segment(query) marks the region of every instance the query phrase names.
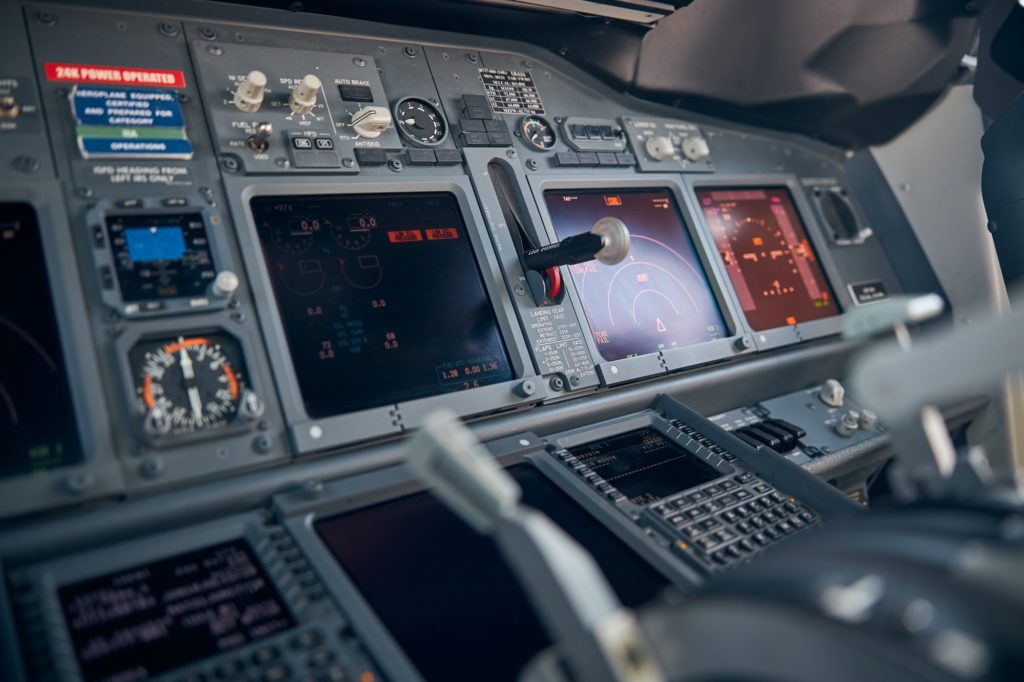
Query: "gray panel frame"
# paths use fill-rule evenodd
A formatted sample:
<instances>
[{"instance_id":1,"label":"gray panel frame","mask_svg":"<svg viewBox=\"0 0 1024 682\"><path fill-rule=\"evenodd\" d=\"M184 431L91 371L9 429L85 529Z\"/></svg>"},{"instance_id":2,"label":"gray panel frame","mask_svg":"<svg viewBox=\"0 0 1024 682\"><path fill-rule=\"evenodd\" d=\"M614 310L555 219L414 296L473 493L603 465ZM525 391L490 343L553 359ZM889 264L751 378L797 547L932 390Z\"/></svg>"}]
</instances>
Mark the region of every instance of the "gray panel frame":
<instances>
[{"instance_id":1,"label":"gray panel frame","mask_svg":"<svg viewBox=\"0 0 1024 682\"><path fill-rule=\"evenodd\" d=\"M386 469L328 483L319 499L311 501L299 492L280 495L273 502L284 517L283 523L323 580L387 675L399 680L424 680L368 601L313 527L318 521L429 490L412 472L402 464ZM528 432L487 445L492 455L504 468L525 462L535 466L545 477L569 496L600 523L658 571L677 589L687 592L695 587L695 576L665 549L653 544L643 531L606 505L596 505L589 491L566 480L558 470L558 466L544 450L544 442Z\"/></svg>"},{"instance_id":2,"label":"gray panel frame","mask_svg":"<svg viewBox=\"0 0 1024 682\"><path fill-rule=\"evenodd\" d=\"M695 207L699 207L696 191L700 190L727 187L755 189L775 187L785 187L789 192L834 295L841 314L829 318L757 332L753 330L739 304L733 287L702 210L698 208L696 218L702 231L710 242L715 253L714 260L720 267L723 278L736 301L738 310L745 329L753 338L758 350L765 350L817 338L839 334L842 329L842 316L845 311L855 307L846 286L832 257L830 244L807 198L806 192L796 176L791 174L731 174L712 177L686 177L685 182L688 193Z\"/></svg>"},{"instance_id":3,"label":"gray panel frame","mask_svg":"<svg viewBox=\"0 0 1024 682\"><path fill-rule=\"evenodd\" d=\"M86 315L72 237L59 185L54 182L41 183L7 184L0 186L0 202L28 203L36 212L61 346L77 428L85 457L83 463L0 480L0 499L4 499L4 516L14 516L39 508L63 505L122 491L126 485L114 452L108 407L94 396L101 382L90 326Z\"/></svg>"},{"instance_id":4,"label":"gray panel frame","mask_svg":"<svg viewBox=\"0 0 1024 682\"><path fill-rule=\"evenodd\" d=\"M547 190L598 189L613 191L619 189L647 189L668 191L676 201L684 227L691 239L712 291L727 326L727 335L723 338L693 345L614 361L604 361L594 341L588 320L585 334L592 357L599 360L596 366L603 383L608 386L719 361L749 353L751 349L739 349L736 344L740 338L748 335L748 329L742 325L738 309L725 284L727 277L720 262L710 256L713 245L706 230L701 230L693 213L694 203L679 174L624 174L618 173L580 179L570 179L563 175L536 174L527 177L538 209L548 243L558 242L558 237L544 199ZM581 321L587 320L584 307L572 277L565 279L566 292Z\"/></svg>"},{"instance_id":5,"label":"gray panel frame","mask_svg":"<svg viewBox=\"0 0 1024 682\"><path fill-rule=\"evenodd\" d=\"M535 392L525 398L515 392L525 379L536 375L520 327L513 312L510 298L469 180L462 175L418 181L386 182L376 179L351 178L343 182L310 182L307 178L285 177L259 178L226 178L225 183L243 257L282 406L295 450L299 454L352 443L378 436L397 435L422 423L422 418L442 404L460 416L467 417L535 403L547 397L546 387L534 381ZM454 196L462 214L471 243L516 379L456 393L447 393L320 419L312 419L305 409L265 262L250 205L251 198L263 196L421 193L446 192Z\"/></svg>"}]
</instances>

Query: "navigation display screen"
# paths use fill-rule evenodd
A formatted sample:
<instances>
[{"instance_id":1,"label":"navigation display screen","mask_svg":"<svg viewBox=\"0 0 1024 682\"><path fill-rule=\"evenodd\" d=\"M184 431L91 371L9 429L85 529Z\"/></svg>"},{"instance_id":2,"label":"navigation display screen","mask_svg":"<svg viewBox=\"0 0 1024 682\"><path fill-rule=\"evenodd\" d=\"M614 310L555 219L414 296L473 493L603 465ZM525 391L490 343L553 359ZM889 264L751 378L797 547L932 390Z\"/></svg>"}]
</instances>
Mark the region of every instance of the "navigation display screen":
<instances>
[{"instance_id":1,"label":"navigation display screen","mask_svg":"<svg viewBox=\"0 0 1024 682\"><path fill-rule=\"evenodd\" d=\"M463 523L431 494L426 491L316 522L317 532L422 676L427 680L511 682L517 680L523 666L551 643L515 576L493 542ZM529 463L508 468L523 490L523 502L547 515L592 554L625 606L635 607L648 603L669 585L666 579Z\"/></svg>"},{"instance_id":2,"label":"navigation display screen","mask_svg":"<svg viewBox=\"0 0 1024 682\"><path fill-rule=\"evenodd\" d=\"M83 452L77 429L36 213L31 205L24 203L0 203L0 359L0 477L19 475L83 461Z\"/></svg>"},{"instance_id":3,"label":"navigation display screen","mask_svg":"<svg viewBox=\"0 0 1024 682\"><path fill-rule=\"evenodd\" d=\"M107 216L107 228L122 298L126 302L131 302L204 296L217 274L210 251L205 223L201 214Z\"/></svg>"},{"instance_id":4,"label":"navigation display screen","mask_svg":"<svg viewBox=\"0 0 1024 682\"><path fill-rule=\"evenodd\" d=\"M747 320L756 332L839 315L840 311L788 190L783 187L772 188L698 189L697 196Z\"/></svg>"},{"instance_id":5,"label":"navigation display screen","mask_svg":"<svg viewBox=\"0 0 1024 682\"><path fill-rule=\"evenodd\" d=\"M616 190L590 189L586 190L550 190L543 193L558 239L588 232L599 219L608 216L620 219L630 230L630 252L625 261L608 267L595 261L569 266L571 276L581 299L597 348L604 359L610 361L691 345L727 336L728 330L704 270L672 194L664 189Z\"/></svg>"},{"instance_id":6,"label":"navigation display screen","mask_svg":"<svg viewBox=\"0 0 1024 682\"><path fill-rule=\"evenodd\" d=\"M121 680L143 680L199 660L273 635L296 625L294 620L246 540L235 540L59 588L59 596L83 677L88 682L117 682Z\"/></svg>"},{"instance_id":7,"label":"navigation display screen","mask_svg":"<svg viewBox=\"0 0 1024 682\"><path fill-rule=\"evenodd\" d=\"M720 477L721 473L654 429L645 428L569 449L572 454L634 503L640 505L656 502L666 496L701 485Z\"/></svg>"},{"instance_id":8,"label":"navigation display screen","mask_svg":"<svg viewBox=\"0 0 1024 682\"><path fill-rule=\"evenodd\" d=\"M507 381L514 375L455 197L449 193L258 197L250 202L307 413L316 418Z\"/></svg>"}]
</instances>

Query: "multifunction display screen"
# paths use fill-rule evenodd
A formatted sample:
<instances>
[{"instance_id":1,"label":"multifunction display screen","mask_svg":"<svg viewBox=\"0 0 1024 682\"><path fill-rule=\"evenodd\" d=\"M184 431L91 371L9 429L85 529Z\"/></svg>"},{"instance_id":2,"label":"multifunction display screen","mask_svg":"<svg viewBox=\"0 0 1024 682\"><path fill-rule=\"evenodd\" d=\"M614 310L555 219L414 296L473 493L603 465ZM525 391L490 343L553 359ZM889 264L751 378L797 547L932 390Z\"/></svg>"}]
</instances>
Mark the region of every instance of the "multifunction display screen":
<instances>
[{"instance_id":1,"label":"multifunction display screen","mask_svg":"<svg viewBox=\"0 0 1024 682\"><path fill-rule=\"evenodd\" d=\"M666 496L698 486L720 477L722 474L654 429L646 428L615 436L570 449L574 456L636 504L642 505L658 501Z\"/></svg>"},{"instance_id":2,"label":"multifunction display screen","mask_svg":"<svg viewBox=\"0 0 1024 682\"><path fill-rule=\"evenodd\" d=\"M57 325L37 217L34 209L26 203L0 203L0 359L0 477L18 475L83 461L83 457Z\"/></svg>"},{"instance_id":3,"label":"multifunction display screen","mask_svg":"<svg viewBox=\"0 0 1024 682\"><path fill-rule=\"evenodd\" d=\"M771 188L697 189L698 198L746 318L755 332L835 316L840 312L804 226L786 187Z\"/></svg>"},{"instance_id":4,"label":"multifunction display screen","mask_svg":"<svg viewBox=\"0 0 1024 682\"><path fill-rule=\"evenodd\" d=\"M265 638L292 627L296 623L246 541L235 540L59 588L59 596L83 677L87 682L131 680L143 680L199 660Z\"/></svg>"},{"instance_id":5,"label":"multifunction display screen","mask_svg":"<svg viewBox=\"0 0 1024 682\"><path fill-rule=\"evenodd\" d=\"M317 418L511 380L512 370L458 205L450 193L254 198L251 206L307 414Z\"/></svg>"},{"instance_id":6,"label":"multifunction display screen","mask_svg":"<svg viewBox=\"0 0 1024 682\"><path fill-rule=\"evenodd\" d=\"M463 523L430 493L419 493L316 522L316 530L416 668L426 680L511 682L518 679L524 664L552 644L520 584L493 541ZM544 513L591 553L623 603L632 608L653 600L669 582L530 464L519 464L508 469L522 488L524 503Z\"/></svg>"},{"instance_id":7,"label":"multifunction display screen","mask_svg":"<svg viewBox=\"0 0 1024 682\"><path fill-rule=\"evenodd\" d=\"M625 260L614 266L606 266L595 261L569 266L597 347L603 358L610 361L691 345L727 336L727 328L694 245L671 193L664 190L550 190L543 193L558 239L588 232L599 219L608 216L618 218L628 227L631 237L630 252Z\"/></svg>"},{"instance_id":8,"label":"multifunction display screen","mask_svg":"<svg viewBox=\"0 0 1024 682\"><path fill-rule=\"evenodd\" d=\"M186 298L204 296L216 275L204 220L200 213L174 215L124 215L107 217L107 228L122 298L126 302L154 301L173 298Z\"/></svg>"}]
</instances>

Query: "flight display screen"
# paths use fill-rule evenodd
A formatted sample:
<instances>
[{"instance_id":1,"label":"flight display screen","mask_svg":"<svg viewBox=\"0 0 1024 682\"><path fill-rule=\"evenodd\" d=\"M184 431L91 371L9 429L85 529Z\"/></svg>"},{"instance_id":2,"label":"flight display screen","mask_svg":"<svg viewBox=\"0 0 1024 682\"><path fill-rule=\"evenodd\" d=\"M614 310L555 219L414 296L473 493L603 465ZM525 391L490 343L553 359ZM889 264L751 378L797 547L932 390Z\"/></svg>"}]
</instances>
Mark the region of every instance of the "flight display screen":
<instances>
[{"instance_id":1,"label":"flight display screen","mask_svg":"<svg viewBox=\"0 0 1024 682\"><path fill-rule=\"evenodd\" d=\"M173 215L122 215L108 216L106 222L122 299L126 302L155 301L164 299L197 297L205 295L210 284L216 278L216 270L212 259L204 218L198 213Z\"/></svg>"},{"instance_id":2,"label":"flight display screen","mask_svg":"<svg viewBox=\"0 0 1024 682\"><path fill-rule=\"evenodd\" d=\"M610 361L687 346L727 336L727 327L691 238L686 228L674 198L669 191L656 189L626 190L587 189L583 190L550 190L543 192L547 208L559 239L588 232L599 219L608 216L620 219L630 230L630 252L625 260L613 267L593 261L569 266L571 276L581 299L597 348L604 359Z\"/></svg>"},{"instance_id":3,"label":"flight display screen","mask_svg":"<svg viewBox=\"0 0 1024 682\"><path fill-rule=\"evenodd\" d=\"M455 197L449 193L255 197L251 206L307 414L316 418L512 380L512 368Z\"/></svg>"},{"instance_id":4,"label":"flight display screen","mask_svg":"<svg viewBox=\"0 0 1024 682\"><path fill-rule=\"evenodd\" d=\"M0 351L0 458L0 477L8 477L80 462L84 459L73 408L68 377L61 346L36 212L31 205L24 203L0 203Z\"/></svg>"},{"instance_id":5,"label":"flight display screen","mask_svg":"<svg viewBox=\"0 0 1024 682\"><path fill-rule=\"evenodd\" d=\"M257 641L295 626L294 619L246 541L239 539L134 567L60 588L59 596L82 674L86 682L111 682L148 679L175 668Z\"/></svg>"},{"instance_id":6,"label":"flight display screen","mask_svg":"<svg viewBox=\"0 0 1024 682\"><path fill-rule=\"evenodd\" d=\"M701 485L720 477L721 473L654 429L644 428L569 449L572 454L634 503L640 505L655 502L669 495Z\"/></svg>"},{"instance_id":7,"label":"flight display screen","mask_svg":"<svg viewBox=\"0 0 1024 682\"><path fill-rule=\"evenodd\" d=\"M422 676L427 680L513 682L529 660L552 644L525 593L493 541L466 525L431 494L425 491L316 522L315 529ZM622 602L629 607L638 607L657 597L669 582L529 463L508 468L523 490L522 502L546 514L593 555Z\"/></svg>"},{"instance_id":8,"label":"flight display screen","mask_svg":"<svg viewBox=\"0 0 1024 682\"><path fill-rule=\"evenodd\" d=\"M788 189L782 187L769 188L697 188L697 196L742 308L751 326L756 332L835 316L841 313Z\"/></svg>"}]
</instances>

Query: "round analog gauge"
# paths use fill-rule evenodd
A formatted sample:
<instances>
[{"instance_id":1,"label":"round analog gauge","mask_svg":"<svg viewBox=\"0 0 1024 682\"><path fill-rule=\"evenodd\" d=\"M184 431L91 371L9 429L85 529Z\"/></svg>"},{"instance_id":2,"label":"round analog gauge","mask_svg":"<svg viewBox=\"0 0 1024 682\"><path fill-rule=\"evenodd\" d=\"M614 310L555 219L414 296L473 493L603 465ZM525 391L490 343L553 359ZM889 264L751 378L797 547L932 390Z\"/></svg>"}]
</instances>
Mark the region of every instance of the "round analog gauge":
<instances>
[{"instance_id":1,"label":"round analog gauge","mask_svg":"<svg viewBox=\"0 0 1024 682\"><path fill-rule=\"evenodd\" d=\"M237 341L227 334L215 333L208 335L167 339L140 343L131 351L130 356L139 407L144 415L144 427L149 435L185 434L224 426L233 420L243 405L255 401L254 393L246 389L241 350Z\"/></svg>"},{"instance_id":2,"label":"round analog gauge","mask_svg":"<svg viewBox=\"0 0 1024 682\"><path fill-rule=\"evenodd\" d=\"M530 146L539 151L547 152L553 149L557 141L556 133L552 125L544 118L539 116L531 115L523 118L520 123L520 130L523 140Z\"/></svg>"},{"instance_id":3,"label":"round analog gauge","mask_svg":"<svg viewBox=\"0 0 1024 682\"><path fill-rule=\"evenodd\" d=\"M422 99L411 97L399 101L394 107L394 117L396 126L401 134L412 143L422 146L437 146L446 139L448 132L447 125L443 116L436 106Z\"/></svg>"}]
</instances>

